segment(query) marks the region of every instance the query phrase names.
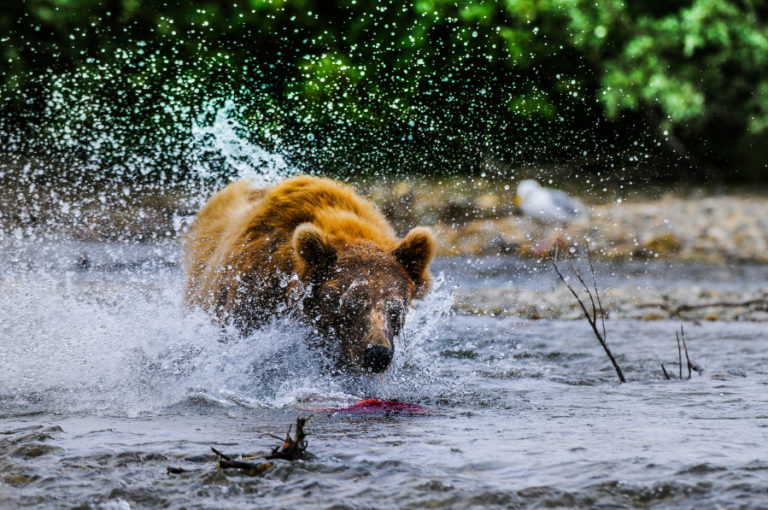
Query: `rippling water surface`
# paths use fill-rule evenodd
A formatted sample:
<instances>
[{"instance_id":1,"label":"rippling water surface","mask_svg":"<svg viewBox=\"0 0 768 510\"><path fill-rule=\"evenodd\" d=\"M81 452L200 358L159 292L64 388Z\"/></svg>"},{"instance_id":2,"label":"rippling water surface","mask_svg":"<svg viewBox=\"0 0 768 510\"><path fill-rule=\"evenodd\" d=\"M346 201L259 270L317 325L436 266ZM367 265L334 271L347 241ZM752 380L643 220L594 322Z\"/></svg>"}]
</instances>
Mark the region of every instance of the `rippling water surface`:
<instances>
[{"instance_id":1,"label":"rippling water surface","mask_svg":"<svg viewBox=\"0 0 768 510\"><path fill-rule=\"evenodd\" d=\"M767 342L764 326L750 323L687 323L691 355L706 371L685 381L664 381L660 361L676 374L677 349L672 322L607 321L608 337L630 383L620 384L585 322L519 320L449 314L453 286L478 287L507 278L548 287L555 283L547 268L511 259L437 260L437 290L412 313L392 370L382 376L341 378L327 375L304 343L305 332L288 318L246 338L212 326L206 318L181 311L181 278L176 244L30 243L6 240L0 268L0 507L81 508L399 508L634 507L761 508L768 499ZM217 471L211 445L231 454L266 454L277 441L265 434L282 435L301 409L345 406L367 396L400 399L430 407L435 413L424 416L367 416L315 414L310 421L309 460L291 463L279 461L261 477ZM748 285L765 274L764 268L694 268L689 271L661 266L603 267L598 278L635 278L639 285L652 285L655 278L720 282L724 285ZM188 472L168 475L169 465Z\"/></svg>"}]
</instances>

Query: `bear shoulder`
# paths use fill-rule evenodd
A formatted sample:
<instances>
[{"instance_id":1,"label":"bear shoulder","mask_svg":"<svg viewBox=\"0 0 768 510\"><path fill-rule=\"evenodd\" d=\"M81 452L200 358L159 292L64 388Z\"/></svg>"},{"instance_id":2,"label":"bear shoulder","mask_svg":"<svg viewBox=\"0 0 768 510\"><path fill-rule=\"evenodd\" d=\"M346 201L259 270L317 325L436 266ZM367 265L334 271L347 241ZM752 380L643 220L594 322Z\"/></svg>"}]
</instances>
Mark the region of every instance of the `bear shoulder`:
<instances>
[{"instance_id":1,"label":"bear shoulder","mask_svg":"<svg viewBox=\"0 0 768 510\"><path fill-rule=\"evenodd\" d=\"M252 217L248 222L254 225L268 223L272 229L282 231L286 238L290 238L294 230L303 223L311 223L335 238L341 243L349 243L359 240L371 241L383 248L388 250L396 246L396 234L382 213L368 200L360 196L348 186L330 179L310 176L300 176L287 180L268 190L259 207L252 211Z\"/></svg>"}]
</instances>

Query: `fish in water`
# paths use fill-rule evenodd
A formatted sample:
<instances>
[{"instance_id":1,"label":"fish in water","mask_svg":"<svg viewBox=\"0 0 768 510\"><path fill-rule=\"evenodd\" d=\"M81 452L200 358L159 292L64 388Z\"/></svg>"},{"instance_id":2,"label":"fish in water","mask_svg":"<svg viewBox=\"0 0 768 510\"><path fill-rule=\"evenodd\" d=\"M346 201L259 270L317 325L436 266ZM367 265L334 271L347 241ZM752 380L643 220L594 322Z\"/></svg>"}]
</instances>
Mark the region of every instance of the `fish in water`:
<instances>
[{"instance_id":1,"label":"fish in water","mask_svg":"<svg viewBox=\"0 0 768 510\"><path fill-rule=\"evenodd\" d=\"M306 411L322 413L360 414L405 415L415 415L430 414L435 411L420 405L396 400L383 400L372 398L359 401L352 405L344 408L327 408L307 409Z\"/></svg>"}]
</instances>

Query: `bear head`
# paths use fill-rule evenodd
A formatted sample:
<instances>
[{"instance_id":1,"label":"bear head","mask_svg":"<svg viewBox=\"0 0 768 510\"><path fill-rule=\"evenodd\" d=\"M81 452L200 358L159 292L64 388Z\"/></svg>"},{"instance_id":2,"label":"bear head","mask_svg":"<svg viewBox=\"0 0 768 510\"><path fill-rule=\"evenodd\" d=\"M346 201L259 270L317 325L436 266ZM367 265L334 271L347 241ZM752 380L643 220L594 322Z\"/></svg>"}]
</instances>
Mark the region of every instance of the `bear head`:
<instances>
[{"instance_id":1,"label":"bear head","mask_svg":"<svg viewBox=\"0 0 768 510\"><path fill-rule=\"evenodd\" d=\"M412 299L423 296L429 286L429 275L427 269L435 251L433 237L428 229L419 227L412 229L394 249L386 250L370 240L341 241L325 233L313 224L305 223L296 228L293 237L293 244L296 272L307 290L303 298L302 308L305 318L312 324L331 350L336 351L343 366L369 372L382 372L389 366Z\"/></svg>"}]
</instances>

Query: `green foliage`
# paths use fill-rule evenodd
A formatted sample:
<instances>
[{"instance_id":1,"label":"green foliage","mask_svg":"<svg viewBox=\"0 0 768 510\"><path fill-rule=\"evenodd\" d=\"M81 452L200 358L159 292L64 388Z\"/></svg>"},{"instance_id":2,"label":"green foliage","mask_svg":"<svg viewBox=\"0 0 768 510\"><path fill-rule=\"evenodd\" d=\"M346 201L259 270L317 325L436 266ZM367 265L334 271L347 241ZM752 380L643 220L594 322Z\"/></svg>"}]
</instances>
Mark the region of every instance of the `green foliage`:
<instances>
[{"instance_id":1,"label":"green foliage","mask_svg":"<svg viewBox=\"0 0 768 510\"><path fill-rule=\"evenodd\" d=\"M262 111L245 114L264 135L282 131L288 137L310 132L324 135L324 140L354 137L359 143L327 157L341 159L373 140L384 140L378 147L390 145L392 136L426 154L436 142L448 140L455 151L491 151L514 158L567 159L601 144L611 151L616 140L605 138L603 132L627 132L627 125L641 121L656 129L662 139L684 145L693 157L709 158L723 150L719 165L734 157L732 140L768 135L768 30L764 23L768 8L751 0L649 0L634 2L615 0L416 0L406 3L390 1L250 0L226 3L203 0L152 2L137 0L30 0L14 3L0 15L1 67L4 91L0 108L6 113L43 109L53 75L68 72L80 77L83 96L105 95L124 105L151 104L163 90L176 89L175 98L194 110L213 90L248 91ZM135 114L157 123L149 105Z\"/></svg>"},{"instance_id":2,"label":"green foliage","mask_svg":"<svg viewBox=\"0 0 768 510\"><path fill-rule=\"evenodd\" d=\"M568 2L572 44L585 51L601 76L600 98L609 117L616 117L622 110L643 110L659 116L661 126L666 129L678 129L706 123L721 115L732 116L732 122L743 123L751 133L760 133L765 129L768 104L754 94L768 82L766 63L768 56L768 29L761 23L758 11L750 2L740 3L718 0L694 0L657 15L653 9L632 9L622 2Z\"/></svg>"}]
</instances>

